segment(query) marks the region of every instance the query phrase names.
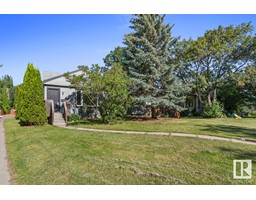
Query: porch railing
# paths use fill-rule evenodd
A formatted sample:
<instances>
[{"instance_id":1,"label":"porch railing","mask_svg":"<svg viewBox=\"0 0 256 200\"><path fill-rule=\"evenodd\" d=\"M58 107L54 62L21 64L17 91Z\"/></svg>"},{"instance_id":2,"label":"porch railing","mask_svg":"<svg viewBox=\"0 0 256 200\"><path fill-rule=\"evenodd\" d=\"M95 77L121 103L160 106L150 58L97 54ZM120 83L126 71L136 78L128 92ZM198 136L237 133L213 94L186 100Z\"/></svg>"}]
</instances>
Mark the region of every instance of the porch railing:
<instances>
[{"instance_id":1,"label":"porch railing","mask_svg":"<svg viewBox=\"0 0 256 200\"><path fill-rule=\"evenodd\" d=\"M71 103L67 100L66 99L63 103L64 109L63 116L66 123L67 123L67 117L70 116L71 116Z\"/></svg>"},{"instance_id":2,"label":"porch railing","mask_svg":"<svg viewBox=\"0 0 256 200\"><path fill-rule=\"evenodd\" d=\"M53 125L54 119L54 104L53 100L45 100L46 111L48 119L48 123L52 125Z\"/></svg>"}]
</instances>

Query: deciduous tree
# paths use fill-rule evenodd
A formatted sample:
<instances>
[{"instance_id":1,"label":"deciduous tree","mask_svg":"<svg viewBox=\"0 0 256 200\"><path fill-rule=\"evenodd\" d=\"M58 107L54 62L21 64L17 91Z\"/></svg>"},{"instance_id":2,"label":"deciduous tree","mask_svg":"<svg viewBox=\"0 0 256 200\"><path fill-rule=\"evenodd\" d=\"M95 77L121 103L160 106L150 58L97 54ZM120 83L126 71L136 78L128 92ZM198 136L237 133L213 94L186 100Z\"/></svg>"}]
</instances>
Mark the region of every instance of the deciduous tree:
<instances>
[{"instance_id":1,"label":"deciduous tree","mask_svg":"<svg viewBox=\"0 0 256 200\"><path fill-rule=\"evenodd\" d=\"M221 84L220 83L219 92L220 100L222 101L224 105L226 110L230 113L231 113L238 110L242 107L248 107L250 110L252 106L256 106L256 67L254 66L248 66L242 71L234 73L232 72L225 80L224 78Z\"/></svg>"},{"instance_id":2,"label":"deciduous tree","mask_svg":"<svg viewBox=\"0 0 256 200\"><path fill-rule=\"evenodd\" d=\"M102 85L99 109L102 118L105 123L108 123L117 119L122 119L125 115L130 104L131 100L131 96L129 96L128 91L129 80L126 73L123 69L122 65L121 65L117 63L113 63L112 67L103 74L101 85Z\"/></svg>"},{"instance_id":3,"label":"deciduous tree","mask_svg":"<svg viewBox=\"0 0 256 200\"><path fill-rule=\"evenodd\" d=\"M106 123L112 122L119 118L123 118L129 105L128 86L129 81L125 72L120 64L113 62L111 66L106 67L108 68L103 68L98 65L93 65L90 69L86 66L78 66L82 73L79 75L73 75L66 72L65 76L68 82L70 82L70 87L74 88L77 90L83 91L82 92L84 100L84 107L86 107L86 104L92 105L99 110L102 120ZM98 104L95 103L98 102Z\"/></svg>"},{"instance_id":4,"label":"deciduous tree","mask_svg":"<svg viewBox=\"0 0 256 200\"><path fill-rule=\"evenodd\" d=\"M114 50L110 51L110 52L103 60L105 64L106 67L110 67L115 63L119 63L117 64L123 65L124 63L124 47L117 46Z\"/></svg>"},{"instance_id":5,"label":"deciduous tree","mask_svg":"<svg viewBox=\"0 0 256 200\"><path fill-rule=\"evenodd\" d=\"M180 43L177 49L176 59L183 61L183 67L179 69L178 76L193 87L193 91L204 106L205 105L212 106L212 102L217 100L219 86L224 80L228 78L231 73L236 73L244 70L246 66L251 65L253 61L253 57L255 56L255 38L252 34L253 28L251 23L243 23L237 26L230 25L226 27L220 26L216 29L206 31L203 37L199 37L195 40L185 40Z\"/></svg>"}]
</instances>

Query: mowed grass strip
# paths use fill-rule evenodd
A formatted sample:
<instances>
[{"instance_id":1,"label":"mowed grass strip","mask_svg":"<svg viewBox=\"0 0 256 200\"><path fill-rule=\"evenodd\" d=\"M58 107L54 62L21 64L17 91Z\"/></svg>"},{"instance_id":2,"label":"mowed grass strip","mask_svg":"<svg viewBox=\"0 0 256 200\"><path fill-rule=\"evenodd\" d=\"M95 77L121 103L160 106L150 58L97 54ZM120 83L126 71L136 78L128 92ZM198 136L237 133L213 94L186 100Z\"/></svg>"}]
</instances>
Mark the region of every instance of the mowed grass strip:
<instances>
[{"instance_id":1,"label":"mowed grass strip","mask_svg":"<svg viewBox=\"0 0 256 200\"><path fill-rule=\"evenodd\" d=\"M76 125L71 123L70 126L100 129L115 130L140 131L155 132L168 132L189 133L216 136L222 137L244 139L256 141L256 118L245 118L238 120L231 118L207 119L197 119L190 118L170 119L164 118L157 120L149 120L135 121L129 120L125 121L121 121L115 124L106 124L102 123L100 119L88 120L81 121Z\"/></svg>"},{"instance_id":2,"label":"mowed grass strip","mask_svg":"<svg viewBox=\"0 0 256 200\"><path fill-rule=\"evenodd\" d=\"M195 138L185 138L166 136L101 133L71 130L52 126L36 127L20 127L17 120L9 119L4 122L6 133L8 157L14 183L19 184L73 184L77 185L86 184L165 184L256 184L256 169L255 165L256 157L256 153L255 146L219 141L213 141ZM233 179L233 159L249 159L253 160L253 178L248 180L237 180Z\"/></svg>"}]
</instances>

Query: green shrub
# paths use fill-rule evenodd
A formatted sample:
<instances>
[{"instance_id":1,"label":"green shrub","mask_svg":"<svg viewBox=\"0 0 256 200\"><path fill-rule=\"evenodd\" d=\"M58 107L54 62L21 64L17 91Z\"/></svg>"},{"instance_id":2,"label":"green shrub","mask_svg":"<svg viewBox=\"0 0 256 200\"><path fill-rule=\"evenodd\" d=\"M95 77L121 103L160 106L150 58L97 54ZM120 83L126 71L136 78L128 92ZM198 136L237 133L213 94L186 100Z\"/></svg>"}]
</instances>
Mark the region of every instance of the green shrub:
<instances>
[{"instance_id":1,"label":"green shrub","mask_svg":"<svg viewBox=\"0 0 256 200\"><path fill-rule=\"evenodd\" d=\"M21 91L20 92L22 93L20 98L17 103L19 104L18 108L19 118L22 125L42 125L46 123L47 122L47 118L45 105L44 100L44 91L40 73L39 70L34 68L33 64L28 64L28 65L24 78Z\"/></svg>"},{"instance_id":2,"label":"green shrub","mask_svg":"<svg viewBox=\"0 0 256 200\"><path fill-rule=\"evenodd\" d=\"M253 110L249 112L248 117L252 118L256 118L256 110Z\"/></svg>"},{"instance_id":3,"label":"green shrub","mask_svg":"<svg viewBox=\"0 0 256 200\"><path fill-rule=\"evenodd\" d=\"M113 64L112 68L104 73L104 74L101 81L102 89L102 94L99 109L100 114L104 123L114 123L118 120L123 119L126 113L131 101L131 99L128 94L128 90L129 80L126 74L121 65L115 64Z\"/></svg>"},{"instance_id":4,"label":"green shrub","mask_svg":"<svg viewBox=\"0 0 256 200\"><path fill-rule=\"evenodd\" d=\"M202 111L200 110L201 111L196 111L195 109L191 112L193 118L194 117L202 117L203 115Z\"/></svg>"},{"instance_id":5,"label":"green shrub","mask_svg":"<svg viewBox=\"0 0 256 200\"><path fill-rule=\"evenodd\" d=\"M208 105L204 107L204 117L207 118L219 118L223 116L224 109L222 104L220 102L216 101L215 100L212 104L212 106L208 106Z\"/></svg>"},{"instance_id":6,"label":"green shrub","mask_svg":"<svg viewBox=\"0 0 256 200\"><path fill-rule=\"evenodd\" d=\"M251 111L251 107L250 107L247 105L238 105L237 108L238 109L232 112L235 113L244 118L248 117L250 116L248 116Z\"/></svg>"},{"instance_id":7,"label":"green shrub","mask_svg":"<svg viewBox=\"0 0 256 200\"><path fill-rule=\"evenodd\" d=\"M72 116L68 116L68 121L72 122L76 122L80 120L80 115L74 114L70 115Z\"/></svg>"}]
</instances>

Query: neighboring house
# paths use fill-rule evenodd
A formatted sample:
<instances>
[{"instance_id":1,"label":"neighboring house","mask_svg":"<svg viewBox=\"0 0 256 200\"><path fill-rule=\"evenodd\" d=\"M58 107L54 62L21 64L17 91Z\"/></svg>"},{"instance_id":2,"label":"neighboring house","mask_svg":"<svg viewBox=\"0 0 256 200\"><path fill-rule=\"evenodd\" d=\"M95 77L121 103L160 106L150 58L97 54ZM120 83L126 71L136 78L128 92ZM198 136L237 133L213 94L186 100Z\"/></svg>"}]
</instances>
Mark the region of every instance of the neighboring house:
<instances>
[{"instance_id":1,"label":"neighboring house","mask_svg":"<svg viewBox=\"0 0 256 200\"><path fill-rule=\"evenodd\" d=\"M81 92L69 87L70 83L68 82L64 76L64 74L54 72L45 71L43 74L44 95L44 100L53 100L54 104L54 111L57 112L63 112L63 102L68 99L71 104L71 113L74 114L80 114L81 108L83 104L82 100L83 100ZM78 70L70 72L70 74L78 75L82 73L81 70Z\"/></svg>"}]
</instances>

